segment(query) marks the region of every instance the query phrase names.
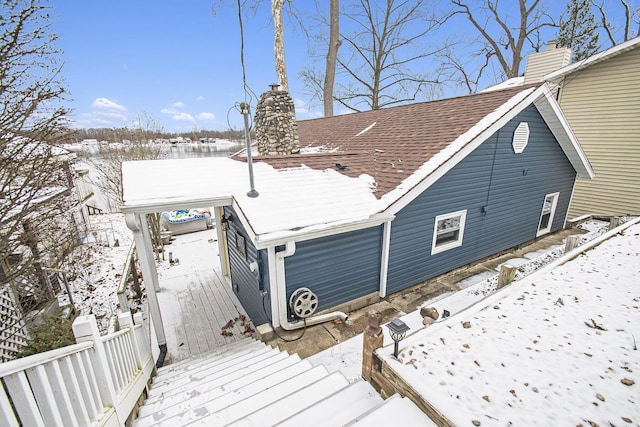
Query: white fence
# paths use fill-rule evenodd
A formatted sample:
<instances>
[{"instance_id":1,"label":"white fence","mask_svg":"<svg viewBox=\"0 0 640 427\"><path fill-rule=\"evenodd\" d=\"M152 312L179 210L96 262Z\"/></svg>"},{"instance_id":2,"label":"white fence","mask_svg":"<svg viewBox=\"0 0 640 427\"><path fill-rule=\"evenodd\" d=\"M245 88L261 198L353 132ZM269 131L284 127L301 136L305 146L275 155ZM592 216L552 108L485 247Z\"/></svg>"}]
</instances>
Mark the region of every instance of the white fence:
<instances>
[{"instance_id":1,"label":"white fence","mask_svg":"<svg viewBox=\"0 0 640 427\"><path fill-rule=\"evenodd\" d=\"M11 286L8 284L4 286L0 286L0 362L12 360L14 356L27 342L28 335L21 308Z\"/></svg>"},{"instance_id":2,"label":"white fence","mask_svg":"<svg viewBox=\"0 0 640 427\"><path fill-rule=\"evenodd\" d=\"M154 363L148 340L148 335L140 314L135 314L135 325L130 313L126 312L118 315L119 331L105 336L100 336L94 315L78 317L72 325L77 344L0 364L0 426L122 426L131 413L148 383L154 368Z\"/></svg>"}]
</instances>

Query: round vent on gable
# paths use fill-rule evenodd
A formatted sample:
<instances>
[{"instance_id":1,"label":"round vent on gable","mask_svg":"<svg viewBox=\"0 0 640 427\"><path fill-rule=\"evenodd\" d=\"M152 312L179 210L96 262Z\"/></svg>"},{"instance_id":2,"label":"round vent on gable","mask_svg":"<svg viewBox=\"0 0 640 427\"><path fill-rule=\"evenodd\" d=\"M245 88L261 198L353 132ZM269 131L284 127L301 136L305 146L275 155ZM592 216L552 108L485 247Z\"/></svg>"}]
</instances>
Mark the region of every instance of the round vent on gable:
<instances>
[{"instance_id":1,"label":"round vent on gable","mask_svg":"<svg viewBox=\"0 0 640 427\"><path fill-rule=\"evenodd\" d=\"M515 153L519 154L523 152L528 143L529 135L529 128L527 122L520 122L514 133L512 145Z\"/></svg>"}]
</instances>

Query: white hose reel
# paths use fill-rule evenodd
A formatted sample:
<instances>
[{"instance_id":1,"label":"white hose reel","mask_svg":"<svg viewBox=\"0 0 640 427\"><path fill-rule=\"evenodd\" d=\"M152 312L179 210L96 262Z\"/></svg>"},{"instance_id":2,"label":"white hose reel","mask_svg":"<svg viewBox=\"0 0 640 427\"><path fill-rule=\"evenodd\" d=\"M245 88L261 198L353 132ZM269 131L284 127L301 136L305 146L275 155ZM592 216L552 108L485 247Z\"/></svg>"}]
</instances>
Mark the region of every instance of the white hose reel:
<instances>
[{"instance_id":1,"label":"white hose reel","mask_svg":"<svg viewBox=\"0 0 640 427\"><path fill-rule=\"evenodd\" d=\"M312 315L316 310L318 306L318 299L317 295L307 288L304 287L296 289L290 297L289 305L294 315L300 318L306 318Z\"/></svg>"}]
</instances>

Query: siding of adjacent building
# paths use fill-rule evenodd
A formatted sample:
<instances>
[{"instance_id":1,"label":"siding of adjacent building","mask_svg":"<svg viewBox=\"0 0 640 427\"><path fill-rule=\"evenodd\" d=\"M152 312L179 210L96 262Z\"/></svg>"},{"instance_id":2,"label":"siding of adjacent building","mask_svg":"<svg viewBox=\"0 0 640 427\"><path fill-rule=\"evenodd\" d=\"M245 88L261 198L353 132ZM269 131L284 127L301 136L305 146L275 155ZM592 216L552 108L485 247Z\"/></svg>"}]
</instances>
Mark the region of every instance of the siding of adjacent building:
<instances>
[{"instance_id":1,"label":"siding of adjacent building","mask_svg":"<svg viewBox=\"0 0 640 427\"><path fill-rule=\"evenodd\" d=\"M535 107L531 106L511 121L397 214L396 219L392 222L388 279L387 286L390 294L495 253L535 239L545 195L560 192L552 227L553 232L563 227L576 173ZM435 216L467 209L467 214L462 246L431 255ZM529 142L523 153L515 154L512 147L513 133L520 122L528 122L530 130ZM487 214L481 212L484 206Z\"/></svg>"},{"instance_id":2,"label":"siding of adjacent building","mask_svg":"<svg viewBox=\"0 0 640 427\"><path fill-rule=\"evenodd\" d=\"M247 313L255 325L263 324L269 322L264 310L271 316L271 304L268 298L265 302L263 310L261 290L269 291L267 252L264 250L258 251L247 236L246 232L239 221L230 221L229 229L226 233L232 286L233 290ZM246 252L246 259L239 251L237 245L237 236L244 237ZM259 265L259 272L251 271L250 264L255 261ZM225 216L230 214L236 216L232 209L225 207Z\"/></svg>"},{"instance_id":3,"label":"siding of adjacent building","mask_svg":"<svg viewBox=\"0 0 640 427\"><path fill-rule=\"evenodd\" d=\"M587 181L577 180L569 215L574 217L586 214L618 215L623 214L640 214L640 47L565 76L559 99L562 109L586 154L596 174L595 180Z\"/></svg>"},{"instance_id":4,"label":"siding of adjacent building","mask_svg":"<svg viewBox=\"0 0 640 427\"><path fill-rule=\"evenodd\" d=\"M298 288L306 287L318 295L318 310L323 310L378 291L379 287L382 227L380 226L298 243L294 255L285 259L287 298Z\"/></svg>"}]
</instances>

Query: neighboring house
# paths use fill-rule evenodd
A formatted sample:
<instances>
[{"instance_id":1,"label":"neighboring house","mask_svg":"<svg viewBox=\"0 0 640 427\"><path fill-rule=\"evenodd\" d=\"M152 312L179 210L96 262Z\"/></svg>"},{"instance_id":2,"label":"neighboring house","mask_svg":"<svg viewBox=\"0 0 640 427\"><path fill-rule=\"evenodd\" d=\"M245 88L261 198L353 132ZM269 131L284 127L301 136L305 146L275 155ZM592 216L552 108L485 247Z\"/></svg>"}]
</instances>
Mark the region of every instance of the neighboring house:
<instances>
[{"instance_id":1,"label":"neighboring house","mask_svg":"<svg viewBox=\"0 0 640 427\"><path fill-rule=\"evenodd\" d=\"M546 84L528 86L360 113L298 122L299 155L254 155L253 169L258 197L250 197L246 157L125 162L122 169L124 210L128 226L133 230L160 345L164 345L161 316L155 297L159 285L146 225L145 213L192 207L214 207L223 270L247 312L257 326L269 322L288 330L346 315L340 312L325 312L336 307L348 310L358 303L365 304L461 266L563 228L576 178L593 178L593 171Z\"/></svg>"},{"instance_id":2,"label":"neighboring house","mask_svg":"<svg viewBox=\"0 0 640 427\"><path fill-rule=\"evenodd\" d=\"M596 175L594 180L577 182L571 204L570 218L586 214L607 215L640 214L640 36L546 75L544 79L559 86L558 102L591 163Z\"/></svg>"},{"instance_id":3,"label":"neighboring house","mask_svg":"<svg viewBox=\"0 0 640 427\"><path fill-rule=\"evenodd\" d=\"M593 168L596 176L593 180L577 182L570 206L569 218L590 214L607 216L631 214L640 214L640 71L640 36L570 65L570 48L556 48L554 40L549 43L546 50L529 56L524 76L513 78L486 90L488 91L547 81L555 94L565 116L579 141Z\"/></svg>"},{"instance_id":4,"label":"neighboring house","mask_svg":"<svg viewBox=\"0 0 640 427\"><path fill-rule=\"evenodd\" d=\"M0 223L0 230L7 245L0 248L0 361L10 360L25 342L27 335L25 318L32 317L32 311L43 308L45 304L55 301L55 295L61 288L58 268L70 250L86 237L88 232L88 213L86 205L93 195L90 184L86 182L83 171L74 171L71 164L76 157L67 150L44 143L22 143L25 153L36 153L47 160L47 171L53 175L47 187L37 188L28 185L32 182L20 180L22 171L21 166L30 165L26 157L12 156L3 164L10 165L13 160L17 178L12 184L2 183L5 193L0 195L3 217ZM18 202L20 193L27 202Z\"/></svg>"}]
</instances>

